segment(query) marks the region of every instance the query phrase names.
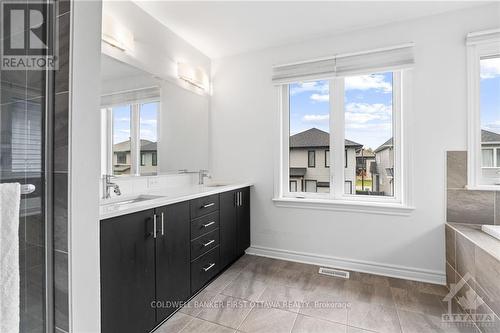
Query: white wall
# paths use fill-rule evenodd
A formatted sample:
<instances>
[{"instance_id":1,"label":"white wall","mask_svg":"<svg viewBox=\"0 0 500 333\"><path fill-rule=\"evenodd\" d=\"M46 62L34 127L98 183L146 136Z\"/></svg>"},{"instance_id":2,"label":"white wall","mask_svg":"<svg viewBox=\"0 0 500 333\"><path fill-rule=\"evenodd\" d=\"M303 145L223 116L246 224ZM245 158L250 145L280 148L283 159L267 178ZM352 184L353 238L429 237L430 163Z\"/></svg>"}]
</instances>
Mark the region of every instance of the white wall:
<instances>
[{"instance_id":1,"label":"white wall","mask_svg":"<svg viewBox=\"0 0 500 333\"><path fill-rule=\"evenodd\" d=\"M317 254L316 258L348 267L444 283L445 266L444 251L445 172L445 151L455 149L462 150L466 149L466 60L465 37L468 32L499 27L499 4L485 6L331 37L220 59L212 63L213 92L211 128L212 132L213 168L215 176L249 180L255 183L252 195L252 247L265 252L271 248L293 252L279 252L286 257L296 252ZM373 49L412 41L416 43L416 61L413 94L413 129L417 136L413 142L414 170L414 202L416 209L409 217L387 216L275 207L272 203L274 174L273 165L278 126L276 94L271 83L271 69L272 65L354 51Z\"/></svg>"},{"instance_id":2,"label":"white wall","mask_svg":"<svg viewBox=\"0 0 500 333\"><path fill-rule=\"evenodd\" d=\"M98 158L100 145L100 116L99 109L100 83L99 76L95 73L100 69L101 1L73 1L72 6L72 21L70 93L71 98L69 127L70 135L69 234L69 274L70 312L70 332L86 333L100 332L100 294L99 245L99 181L100 167Z\"/></svg>"},{"instance_id":3,"label":"white wall","mask_svg":"<svg viewBox=\"0 0 500 333\"><path fill-rule=\"evenodd\" d=\"M182 81L177 79L177 62L184 62L196 67L202 68L207 74L210 73L210 59L202 53L144 11L132 1L103 1L103 13L107 13L134 35L134 49L123 52L107 45L103 42L103 52L120 60L164 79L169 80L177 84L189 89L189 86Z\"/></svg>"}]
</instances>

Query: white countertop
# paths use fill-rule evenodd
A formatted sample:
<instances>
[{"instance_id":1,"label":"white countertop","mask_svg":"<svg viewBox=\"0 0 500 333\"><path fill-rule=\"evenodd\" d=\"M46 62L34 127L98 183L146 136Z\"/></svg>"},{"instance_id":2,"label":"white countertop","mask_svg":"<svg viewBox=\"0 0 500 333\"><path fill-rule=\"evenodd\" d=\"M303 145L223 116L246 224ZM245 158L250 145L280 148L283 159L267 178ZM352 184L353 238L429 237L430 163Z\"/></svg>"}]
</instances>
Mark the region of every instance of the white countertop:
<instances>
[{"instance_id":1,"label":"white countertop","mask_svg":"<svg viewBox=\"0 0 500 333\"><path fill-rule=\"evenodd\" d=\"M145 210L194 199L210 195L229 191L251 186L251 183L234 183L232 184L217 186L195 185L177 188L159 189L151 189L144 193L140 193L130 196L125 195L100 201L100 220L106 219ZM148 196L158 196L158 198L151 199L138 202L121 204L116 201L121 201L134 198L141 195Z\"/></svg>"}]
</instances>

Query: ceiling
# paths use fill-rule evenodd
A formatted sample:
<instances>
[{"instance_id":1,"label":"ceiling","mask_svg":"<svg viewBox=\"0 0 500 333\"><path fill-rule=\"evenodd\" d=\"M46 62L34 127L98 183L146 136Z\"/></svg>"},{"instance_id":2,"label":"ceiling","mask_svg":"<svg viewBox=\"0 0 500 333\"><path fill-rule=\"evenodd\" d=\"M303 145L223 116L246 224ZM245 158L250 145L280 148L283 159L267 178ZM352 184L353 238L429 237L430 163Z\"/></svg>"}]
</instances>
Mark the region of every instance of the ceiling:
<instances>
[{"instance_id":1,"label":"ceiling","mask_svg":"<svg viewBox=\"0 0 500 333\"><path fill-rule=\"evenodd\" d=\"M486 2L380 2L376 1L362 2L234 2L179 2L134 0L140 7L206 55L213 59L290 43L299 42L307 39L400 21L486 4Z\"/></svg>"}]
</instances>

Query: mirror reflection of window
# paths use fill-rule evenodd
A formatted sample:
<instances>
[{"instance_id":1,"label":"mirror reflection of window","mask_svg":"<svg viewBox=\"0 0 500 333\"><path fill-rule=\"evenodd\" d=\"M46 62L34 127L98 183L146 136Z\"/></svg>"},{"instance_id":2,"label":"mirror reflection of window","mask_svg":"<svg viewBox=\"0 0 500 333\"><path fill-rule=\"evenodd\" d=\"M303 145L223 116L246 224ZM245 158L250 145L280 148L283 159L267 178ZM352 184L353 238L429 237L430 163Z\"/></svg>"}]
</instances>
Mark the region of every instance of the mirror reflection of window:
<instances>
[{"instance_id":1,"label":"mirror reflection of window","mask_svg":"<svg viewBox=\"0 0 500 333\"><path fill-rule=\"evenodd\" d=\"M112 159L113 169L113 175L126 175L131 174L131 105L126 105L124 106L117 106L112 108L113 134L113 149L112 147L113 155Z\"/></svg>"},{"instance_id":2,"label":"mirror reflection of window","mask_svg":"<svg viewBox=\"0 0 500 333\"><path fill-rule=\"evenodd\" d=\"M158 123L157 125L159 102L152 102L148 103L140 104L140 126L139 130L140 136L140 154L141 158L139 172L141 175L146 174L153 174L157 172L157 146L158 140L157 129Z\"/></svg>"}]
</instances>

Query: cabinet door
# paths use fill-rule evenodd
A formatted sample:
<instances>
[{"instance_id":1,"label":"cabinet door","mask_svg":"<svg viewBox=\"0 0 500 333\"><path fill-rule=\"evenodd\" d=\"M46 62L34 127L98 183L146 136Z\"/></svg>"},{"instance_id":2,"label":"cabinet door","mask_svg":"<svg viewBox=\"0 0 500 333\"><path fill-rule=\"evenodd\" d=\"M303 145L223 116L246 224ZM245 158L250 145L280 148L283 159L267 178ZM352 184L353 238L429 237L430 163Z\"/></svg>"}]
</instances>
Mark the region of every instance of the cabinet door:
<instances>
[{"instance_id":1,"label":"cabinet door","mask_svg":"<svg viewBox=\"0 0 500 333\"><path fill-rule=\"evenodd\" d=\"M246 249L250 246L250 188L248 187L239 190L240 194L239 204L237 207L237 255L240 256L244 254Z\"/></svg>"},{"instance_id":2,"label":"cabinet door","mask_svg":"<svg viewBox=\"0 0 500 333\"><path fill-rule=\"evenodd\" d=\"M100 226L100 255L101 277L101 323L103 333L129 333L148 332L155 326L155 311L151 306L151 302L155 300L155 244L153 236L153 209L101 221Z\"/></svg>"},{"instance_id":3,"label":"cabinet door","mask_svg":"<svg viewBox=\"0 0 500 333\"><path fill-rule=\"evenodd\" d=\"M156 294L159 307L157 307L157 322L162 321L180 306L180 302L185 301L190 297L190 231L189 208L189 202L182 202L180 203L159 208L155 210L157 222L157 226L158 234L156 240Z\"/></svg>"},{"instance_id":4,"label":"cabinet door","mask_svg":"<svg viewBox=\"0 0 500 333\"><path fill-rule=\"evenodd\" d=\"M221 268L225 267L232 262L238 257L237 238L237 214L236 199L237 191L228 191L220 194L220 217L219 221L220 227L220 256Z\"/></svg>"}]
</instances>

